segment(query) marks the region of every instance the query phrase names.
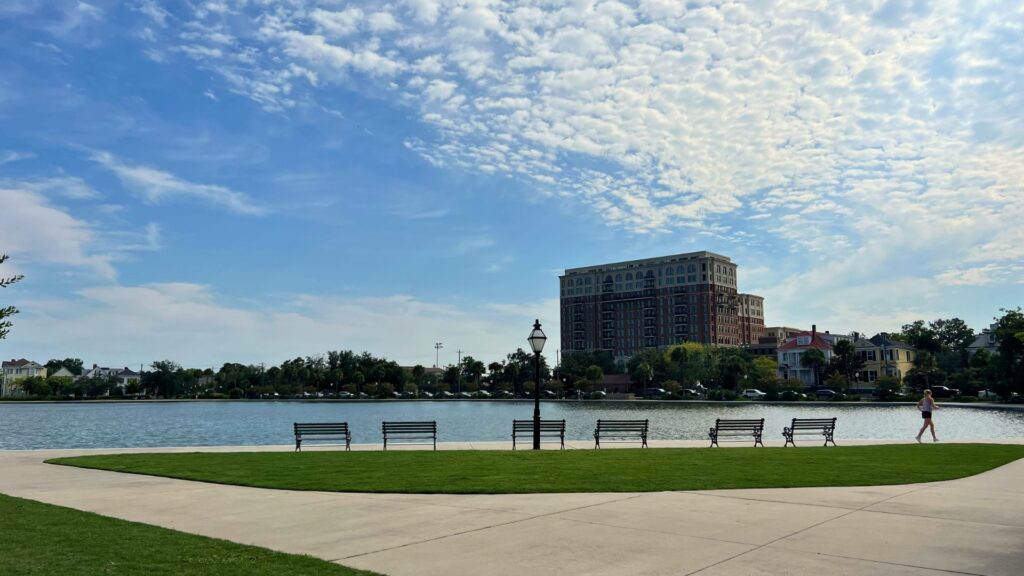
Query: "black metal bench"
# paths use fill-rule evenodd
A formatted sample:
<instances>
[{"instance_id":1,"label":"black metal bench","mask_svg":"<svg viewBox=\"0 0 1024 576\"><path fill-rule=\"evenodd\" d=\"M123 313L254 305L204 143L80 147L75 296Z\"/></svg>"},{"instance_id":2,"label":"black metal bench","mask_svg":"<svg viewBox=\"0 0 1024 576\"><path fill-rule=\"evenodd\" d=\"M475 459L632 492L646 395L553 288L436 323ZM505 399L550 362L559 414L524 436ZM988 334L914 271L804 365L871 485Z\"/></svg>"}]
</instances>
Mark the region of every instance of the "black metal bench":
<instances>
[{"instance_id":1,"label":"black metal bench","mask_svg":"<svg viewBox=\"0 0 1024 576\"><path fill-rule=\"evenodd\" d=\"M594 433L595 443L595 448L600 448L601 439L615 438L614 442L633 442L640 441L643 447L647 447L647 439L649 424L649 420L606 420L598 419Z\"/></svg>"},{"instance_id":2,"label":"black metal bench","mask_svg":"<svg viewBox=\"0 0 1024 576\"><path fill-rule=\"evenodd\" d=\"M541 442L545 442L544 438L554 438L546 442L559 442L561 449L564 449L565 419L561 420L540 420L540 434ZM533 420L514 420L512 437L513 439L513 450L516 450L516 441L517 437L527 437L532 439L534 430L533 425Z\"/></svg>"},{"instance_id":3,"label":"black metal bench","mask_svg":"<svg viewBox=\"0 0 1024 576\"><path fill-rule=\"evenodd\" d=\"M711 447L719 447L719 439L739 440L749 438L753 438L755 447L759 445L763 447L762 438L764 423L764 418L760 419L716 419L715 426L709 429L709 437L711 441Z\"/></svg>"},{"instance_id":4,"label":"black metal bench","mask_svg":"<svg viewBox=\"0 0 1024 576\"><path fill-rule=\"evenodd\" d=\"M401 442L402 445L428 445L432 443L434 450L436 450L437 426L436 421L384 421L382 426L384 450L387 450L389 437L404 440L430 440L433 442Z\"/></svg>"},{"instance_id":5,"label":"black metal bench","mask_svg":"<svg viewBox=\"0 0 1024 576\"><path fill-rule=\"evenodd\" d=\"M790 427L785 427L783 431L783 435L786 441L786 447L792 443L795 448L794 435L822 435L825 439L824 446L828 446L830 441L834 447L836 445L833 438L835 425L837 417L822 419L807 419L793 418Z\"/></svg>"},{"instance_id":6,"label":"black metal bench","mask_svg":"<svg viewBox=\"0 0 1024 576\"><path fill-rule=\"evenodd\" d=\"M294 451L301 451L301 446L303 441L311 441L336 442L340 445L340 441L344 441L346 450L350 450L351 435L347 422L335 423L301 423L295 422L294 429L296 446Z\"/></svg>"}]
</instances>

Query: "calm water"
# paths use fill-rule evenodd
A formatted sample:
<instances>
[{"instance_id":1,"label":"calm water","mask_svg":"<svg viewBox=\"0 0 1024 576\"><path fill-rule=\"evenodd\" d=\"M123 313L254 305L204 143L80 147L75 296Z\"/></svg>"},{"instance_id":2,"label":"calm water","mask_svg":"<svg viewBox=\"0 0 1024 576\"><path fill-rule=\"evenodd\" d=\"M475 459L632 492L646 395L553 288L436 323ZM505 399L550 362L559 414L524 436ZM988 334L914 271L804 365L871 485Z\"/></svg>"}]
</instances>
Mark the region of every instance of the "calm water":
<instances>
[{"instance_id":1,"label":"calm water","mask_svg":"<svg viewBox=\"0 0 1024 576\"><path fill-rule=\"evenodd\" d=\"M509 440L512 419L531 419L533 404L519 401L319 402L221 402L0 404L0 449L292 444L292 422L347 421L352 429L354 443L379 443L381 420L438 420L439 441L492 441ZM830 405L819 406L750 404L734 405L694 403L622 402L543 402L542 417L567 420L568 439L591 439L596 419L650 419L652 439L703 439L716 418L766 418L766 438L781 437L781 430L792 417L838 417L836 438L911 439L922 422L914 406ZM947 406L934 417L941 439L983 439L1003 437L1024 437L1024 411Z\"/></svg>"}]
</instances>

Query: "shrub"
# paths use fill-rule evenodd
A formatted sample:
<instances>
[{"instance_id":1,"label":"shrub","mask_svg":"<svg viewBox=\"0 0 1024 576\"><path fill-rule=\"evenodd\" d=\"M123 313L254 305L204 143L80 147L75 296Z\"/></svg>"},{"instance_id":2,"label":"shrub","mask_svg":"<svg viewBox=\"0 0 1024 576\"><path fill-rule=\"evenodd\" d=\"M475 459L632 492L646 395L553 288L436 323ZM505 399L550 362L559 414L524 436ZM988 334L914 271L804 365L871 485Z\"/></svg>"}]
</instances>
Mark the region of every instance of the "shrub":
<instances>
[{"instance_id":1,"label":"shrub","mask_svg":"<svg viewBox=\"0 0 1024 576\"><path fill-rule=\"evenodd\" d=\"M245 397L245 392L240 388L236 387L231 389L230 389L228 393L228 397L232 399L240 399Z\"/></svg>"}]
</instances>

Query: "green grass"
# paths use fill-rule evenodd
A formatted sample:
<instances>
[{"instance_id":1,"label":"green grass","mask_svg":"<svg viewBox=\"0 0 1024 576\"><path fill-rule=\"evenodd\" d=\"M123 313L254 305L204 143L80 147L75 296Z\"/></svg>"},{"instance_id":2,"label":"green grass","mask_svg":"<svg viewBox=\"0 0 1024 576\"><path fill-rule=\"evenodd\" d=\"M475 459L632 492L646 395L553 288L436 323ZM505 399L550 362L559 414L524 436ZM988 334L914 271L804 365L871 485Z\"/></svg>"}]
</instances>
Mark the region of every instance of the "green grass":
<instances>
[{"instance_id":1,"label":"green grass","mask_svg":"<svg viewBox=\"0 0 1024 576\"><path fill-rule=\"evenodd\" d=\"M495 493L626 492L678 490L903 484L947 480L976 474L1024 457L1024 445L957 444L921 445L914 444L825 448L631 449L550 451L437 451L261 453L174 453L101 455L54 459L50 463L235 485L294 490L409 493Z\"/></svg>"},{"instance_id":2,"label":"green grass","mask_svg":"<svg viewBox=\"0 0 1024 576\"><path fill-rule=\"evenodd\" d=\"M310 557L283 553L121 520L0 494L0 574L26 576L92 576L107 575L130 576L240 576L244 575L291 576L339 576L370 575L374 573L355 570Z\"/></svg>"}]
</instances>

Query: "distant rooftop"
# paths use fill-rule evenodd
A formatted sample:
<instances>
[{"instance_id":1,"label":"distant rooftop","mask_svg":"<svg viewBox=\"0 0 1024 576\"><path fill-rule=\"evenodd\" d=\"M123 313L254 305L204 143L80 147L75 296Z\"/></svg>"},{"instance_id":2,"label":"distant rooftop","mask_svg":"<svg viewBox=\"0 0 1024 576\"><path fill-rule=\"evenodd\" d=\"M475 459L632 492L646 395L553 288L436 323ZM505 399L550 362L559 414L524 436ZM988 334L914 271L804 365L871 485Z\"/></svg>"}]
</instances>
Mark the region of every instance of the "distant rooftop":
<instances>
[{"instance_id":1,"label":"distant rooftop","mask_svg":"<svg viewBox=\"0 0 1024 576\"><path fill-rule=\"evenodd\" d=\"M598 271L617 270L646 267L647 266L664 264L665 263L712 257L732 262L729 257L716 253L705 251L694 252L672 255L619 262L602 264L566 269L564 275L570 275L584 273L590 273Z\"/></svg>"}]
</instances>

